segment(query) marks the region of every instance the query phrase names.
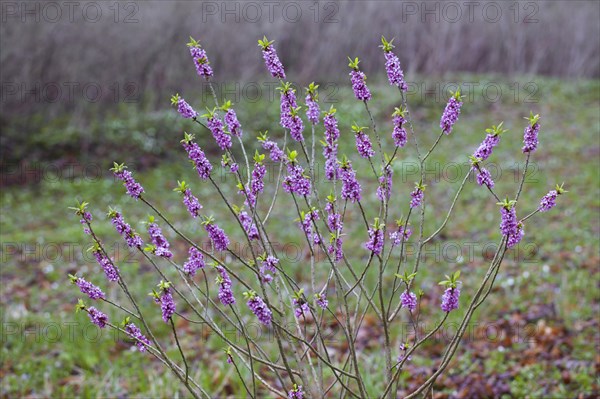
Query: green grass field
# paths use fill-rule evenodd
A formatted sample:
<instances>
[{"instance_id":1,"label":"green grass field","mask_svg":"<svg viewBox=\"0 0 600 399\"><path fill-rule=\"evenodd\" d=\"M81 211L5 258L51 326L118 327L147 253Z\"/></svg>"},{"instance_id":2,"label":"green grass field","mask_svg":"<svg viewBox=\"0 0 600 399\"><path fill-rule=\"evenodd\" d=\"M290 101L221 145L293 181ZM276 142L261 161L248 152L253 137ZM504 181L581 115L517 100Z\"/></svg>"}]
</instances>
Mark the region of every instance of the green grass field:
<instances>
[{"instance_id":1,"label":"green grass field","mask_svg":"<svg viewBox=\"0 0 600 399\"><path fill-rule=\"evenodd\" d=\"M508 130L489 162L500 196L514 195L526 160L520 150L528 111L541 114L540 148L534 154L518 210L521 216L535 209L542 195L563 181L569 193L560 197L556 209L528 220L524 242L507 254L491 296L475 317L476 322L445 375L437 383L434 397L529 397L534 398L595 397L599 391L597 346L600 308L599 233L600 81L568 81L537 77L520 79L518 83L535 82L539 90L530 98L522 93L516 102L509 82L493 76L452 76L451 81L502 82L503 101L489 102L476 89L474 99L467 99L453 134L444 138L427 164L427 235L440 224L467 168L468 157L483 139L485 128L503 121ZM49 174L38 184L3 188L1 194L2 290L1 294L2 344L1 389L2 397L163 397L186 396L186 391L160 363L131 349L127 339L91 325L86 315L73 313L80 292L68 282L67 274L78 272L102 287L112 301L122 301L124 296L108 284L87 250L91 241L82 233L78 218L67 210L77 199L90 202L96 231L114 252L125 277L157 329L157 333L175 360L180 357L152 299L142 300L160 279L139 255L128 253L105 215L109 205L124 211L125 217L146 237L142 223L150 210L125 195L122 185L109 177L66 178ZM106 148L94 164L105 171L116 161L146 167L136 175L151 199L185 232L200 242L207 236L197 221L191 221L174 188L178 179L189 182L205 207L236 242L242 242L233 219L213 189L199 180L178 147L184 129L195 134L199 143L207 147L214 165L220 157L209 133L173 117L174 110L128 117L123 112L95 125L95 132L110 131L115 143L128 143L127 150ZM491 243L500 241L498 206L488 192L471 180L462 194L456 210L443 234L427 246L417 285L425 291L422 319L427 330L440 318L438 285L444 274L461 269L464 290L460 310L450 317L446 333L423 348L401 375L402 391L419 385L437 364L445 342L486 269ZM245 394L232 369L224 362L224 343L202 326L179 319L178 324L197 381L218 397ZM294 277L307 283L307 249L294 220L297 216L288 195L280 190L277 206L267 225L285 255L282 266ZM341 133L340 154L347 153L360 175L368 218L376 217L375 185L367 163L356 155L350 124L370 125L367 113L346 88L336 94ZM243 102L237 106L247 145L254 153L257 132L267 130L277 138L279 103ZM397 154L390 221L408 211L409 194L417 178L417 159L410 144ZM370 393L374 396L382 389L381 369L385 366L379 344L380 327L367 320L358 344ZM409 104L420 146L427 149L435 139L444 102L412 94ZM391 114L399 102L397 91L376 84L372 103L380 134L391 144ZM345 251L358 265L369 256L362 245L367 239L357 207L348 206ZM184 262L188 247L163 225L178 262ZM232 179L216 174L227 197L242 205ZM268 169L266 195L260 206L264 215L274 191L275 169ZM408 323L400 317L392 330L396 348ZM123 314L103 306L111 319L122 320ZM164 143L170 143L168 161L160 162ZM50 126L38 140L53 140ZM374 286L375 273L367 275L367 284ZM158 153L148 165L143 158ZM339 330L335 347L343 337ZM391 283L392 271L385 280Z\"/></svg>"}]
</instances>

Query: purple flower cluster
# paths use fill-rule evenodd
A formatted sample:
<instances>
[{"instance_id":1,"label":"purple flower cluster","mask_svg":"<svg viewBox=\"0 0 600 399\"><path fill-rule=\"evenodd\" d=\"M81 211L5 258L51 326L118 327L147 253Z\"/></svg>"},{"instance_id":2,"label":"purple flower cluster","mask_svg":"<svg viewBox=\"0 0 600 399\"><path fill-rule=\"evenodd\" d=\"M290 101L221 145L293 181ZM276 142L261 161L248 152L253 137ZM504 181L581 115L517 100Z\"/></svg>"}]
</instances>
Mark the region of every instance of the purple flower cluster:
<instances>
[{"instance_id":1,"label":"purple flower cluster","mask_svg":"<svg viewBox=\"0 0 600 399\"><path fill-rule=\"evenodd\" d=\"M516 215L516 209L514 206L510 206L510 209L505 206L500 207L501 217L500 229L503 235L509 236L514 235L517 231L517 225L518 223Z\"/></svg>"},{"instance_id":2,"label":"purple flower cluster","mask_svg":"<svg viewBox=\"0 0 600 399\"><path fill-rule=\"evenodd\" d=\"M189 256L187 261L183 264L183 269L185 273L193 277L196 274L197 270L201 269L205 267L205 262L203 254L195 247L190 247L188 252Z\"/></svg>"},{"instance_id":3,"label":"purple flower cluster","mask_svg":"<svg viewBox=\"0 0 600 399\"><path fill-rule=\"evenodd\" d=\"M518 223L515 233L512 234L508 236L507 245L508 248L511 248L518 244L522 239L523 238L525 233L524 228L522 223Z\"/></svg>"},{"instance_id":4,"label":"purple flower cluster","mask_svg":"<svg viewBox=\"0 0 600 399\"><path fill-rule=\"evenodd\" d=\"M309 239L312 233L312 227L313 221L316 221L320 219L319 215L317 210L310 210L312 211L306 213L303 220L302 219L300 224L302 229Z\"/></svg>"},{"instance_id":5,"label":"purple flower cluster","mask_svg":"<svg viewBox=\"0 0 600 399\"><path fill-rule=\"evenodd\" d=\"M187 208L188 211L193 218L199 217L202 206L199 202L198 198L194 196L189 188L184 190L183 202Z\"/></svg>"},{"instance_id":6,"label":"purple flower cluster","mask_svg":"<svg viewBox=\"0 0 600 399\"><path fill-rule=\"evenodd\" d=\"M237 117L235 110L231 108L229 108L224 116L224 120L232 136L241 137L243 133L241 129L241 125Z\"/></svg>"},{"instance_id":7,"label":"purple flower cluster","mask_svg":"<svg viewBox=\"0 0 600 399\"><path fill-rule=\"evenodd\" d=\"M96 324L99 328L104 328L108 322L108 316L94 307L91 307L87 309L88 313L88 315L92 323Z\"/></svg>"},{"instance_id":8,"label":"purple flower cluster","mask_svg":"<svg viewBox=\"0 0 600 399\"><path fill-rule=\"evenodd\" d=\"M133 323L130 323L125 326L125 332L129 335L136 340L136 344L140 352L146 352L146 346L150 346L150 342L148 338L144 336L139 328Z\"/></svg>"},{"instance_id":9,"label":"purple flower cluster","mask_svg":"<svg viewBox=\"0 0 600 399\"><path fill-rule=\"evenodd\" d=\"M267 45L262 51L263 56L266 66L272 77L281 79L285 79L286 75L285 74L284 68L282 64L279 59L275 49L272 45Z\"/></svg>"},{"instance_id":10,"label":"purple flower cluster","mask_svg":"<svg viewBox=\"0 0 600 399\"><path fill-rule=\"evenodd\" d=\"M204 180L208 179L212 170L212 165L202 150L197 143L193 142L188 142L184 141L183 144L184 149L188 152L188 157L193 163L197 171L200 178Z\"/></svg>"},{"instance_id":11,"label":"purple flower cluster","mask_svg":"<svg viewBox=\"0 0 600 399\"><path fill-rule=\"evenodd\" d=\"M152 244L156 246L154 254L161 257L170 258L173 256L169 249L170 245L162 233L162 231L159 226L155 223L148 223L148 233L150 236Z\"/></svg>"},{"instance_id":12,"label":"purple flower cluster","mask_svg":"<svg viewBox=\"0 0 600 399\"><path fill-rule=\"evenodd\" d=\"M87 224L91 223L92 219L92 216L90 212L84 211L81 215L80 223L83 225L84 225L84 229L83 228L84 233L90 235L91 233L90 229L87 227L85 227Z\"/></svg>"},{"instance_id":13,"label":"purple flower cluster","mask_svg":"<svg viewBox=\"0 0 600 399\"><path fill-rule=\"evenodd\" d=\"M205 50L198 46L190 46L190 53L193 59L198 75L203 77L208 78L213 76L213 71L208 60L207 55Z\"/></svg>"},{"instance_id":14,"label":"purple flower cluster","mask_svg":"<svg viewBox=\"0 0 600 399\"><path fill-rule=\"evenodd\" d=\"M479 169L475 168L478 172L477 177L477 182L480 186L485 185L489 187L490 189L494 187L495 184L489 171L482 167L477 168Z\"/></svg>"},{"instance_id":15,"label":"purple flower cluster","mask_svg":"<svg viewBox=\"0 0 600 399\"><path fill-rule=\"evenodd\" d=\"M302 196L306 196L310 194L311 188L311 183L309 177L304 175L304 170L298 163L292 162L288 162L287 167L287 171L288 175L284 179L282 184L285 191L289 193L293 193L298 194Z\"/></svg>"},{"instance_id":16,"label":"purple flower cluster","mask_svg":"<svg viewBox=\"0 0 600 399\"><path fill-rule=\"evenodd\" d=\"M75 283L79 288L82 293L88 295L90 299L94 300L103 299L106 297L102 290L98 287L82 278L76 278Z\"/></svg>"},{"instance_id":17,"label":"purple flower cluster","mask_svg":"<svg viewBox=\"0 0 600 399\"><path fill-rule=\"evenodd\" d=\"M286 86L281 90L280 105L280 125L286 129L290 129L290 134L295 141L304 141L302 134L304 128L302 120L297 113L298 109L295 93L295 90Z\"/></svg>"},{"instance_id":18,"label":"purple flower cluster","mask_svg":"<svg viewBox=\"0 0 600 399\"><path fill-rule=\"evenodd\" d=\"M290 132L290 136L296 141L303 142L304 138L302 134L304 128L303 123L301 119L298 115L294 113L295 114L290 114L289 118Z\"/></svg>"},{"instance_id":19,"label":"purple flower cluster","mask_svg":"<svg viewBox=\"0 0 600 399\"><path fill-rule=\"evenodd\" d=\"M257 240L260 238L259 233L256 226L253 222L252 217L245 211L241 211L238 215L240 221L250 240Z\"/></svg>"},{"instance_id":20,"label":"purple flower cluster","mask_svg":"<svg viewBox=\"0 0 600 399\"><path fill-rule=\"evenodd\" d=\"M371 94L366 84L366 76L361 70L353 69L349 74L351 78L352 87L356 98L361 101L369 101L371 98Z\"/></svg>"},{"instance_id":21,"label":"purple flower cluster","mask_svg":"<svg viewBox=\"0 0 600 399\"><path fill-rule=\"evenodd\" d=\"M407 308L412 312L416 309L417 305L417 298L416 296L413 292L405 291L400 295L401 305L401 307L406 308Z\"/></svg>"},{"instance_id":22,"label":"purple flower cluster","mask_svg":"<svg viewBox=\"0 0 600 399\"><path fill-rule=\"evenodd\" d=\"M440 127L445 134L448 135L451 133L453 125L455 124L458 119L460 112L461 107L463 103L460 101L460 97L458 98L454 94L449 100L446 106L440 121Z\"/></svg>"},{"instance_id":23,"label":"purple flower cluster","mask_svg":"<svg viewBox=\"0 0 600 399\"><path fill-rule=\"evenodd\" d=\"M327 249L328 253L334 254L334 259L337 263L343 258L343 252L342 247L343 241L341 237L341 233L343 228L343 223L342 218L340 214L334 212L333 202L327 202L325 209L327 213L327 224L331 232L331 238L329 247Z\"/></svg>"},{"instance_id":24,"label":"purple flower cluster","mask_svg":"<svg viewBox=\"0 0 600 399\"><path fill-rule=\"evenodd\" d=\"M109 281L117 281L119 277L119 271L117 267L113 263L110 259L107 258L99 248L92 251L95 258L104 271L106 276Z\"/></svg>"},{"instance_id":25,"label":"purple flower cluster","mask_svg":"<svg viewBox=\"0 0 600 399\"><path fill-rule=\"evenodd\" d=\"M386 165L384 172L379 178L379 185L376 192L377 196L380 201L388 200L391 196L393 171L390 165Z\"/></svg>"},{"instance_id":26,"label":"purple flower cluster","mask_svg":"<svg viewBox=\"0 0 600 399\"><path fill-rule=\"evenodd\" d=\"M395 115L393 118L393 128L392 137L396 147L404 147L407 141L407 134L406 130L402 125L407 121L403 116L399 115Z\"/></svg>"},{"instance_id":27,"label":"purple flower cluster","mask_svg":"<svg viewBox=\"0 0 600 399\"><path fill-rule=\"evenodd\" d=\"M524 144L522 148L522 152L525 153L529 152L533 152L537 149L538 143L538 135L540 128L540 124L537 122L532 125L527 126L524 131Z\"/></svg>"},{"instance_id":28,"label":"purple flower cluster","mask_svg":"<svg viewBox=\"0 0 600 399\"><path fill-rule=\"evenodd\" d=\"M170 288L166 288L161 290L159 300L160 302L163 321L166 323L170 320L173 314L175 313L176 309L175 303L173 298L172 293Z\"/></svg>"},{"instance_id":29,"label":"purple flower cluster","mask_svg":"<svg viewBox=\"0 0 600 399\"><path fill-rule=\"evenodd\" d=\"M290 87L286 84L281 88L280 101L280 125L287 129L291 129L291 124L290 115L293 109L295 109L298 107L295 93L295 90Z\"/></svg>"},{"instance_id":30,"label":"purple flower cluster","mask_svg":"<svg viewBox=\"0 0 600 399\"><path fill-rule=\"evenodd\" d=\"M325 309L328 307L328 302L327 298L325 294L317 293L319 294L315 294L316 303L320 308Z\"/></svg>"},{"instance_id":31,"label":"purple flower cluster","mask_svg":"<svg viewBox=\"0 0 600 399\"><path fill-rule=\"evenodd\" d=\"M546 194L541 200L538 209L541 212L546 212L550 210L556 205L556 201L558 193L556 190L552 190Z\"/></svg>"},{"instance_id":32,"label":"purple flower cluster","mask_svg":"<svg viewBox=\"0 0 600 399\"><path fill-rule=\"evenodd\" d=\"M453 310L458 309L459 305L460 287L448 287L445 291L442 297L441 309L445 312L449 312Z\"/></svg>"},{"instance_id":33,"label":"purple flower cluster","mask_svg":"<svg viewBox=\"0 0 600 399\"><path fill-rule=\"evenodd\" d=\"M368 135L362 131L357 131L355 134L355 138L357 151L361 157L366 158L370 158L374 155L374 151L372 147L372 144Z\"/></svg>"},{"instance_id":34,"label":"purple flower cluster","mask_svg":"<svg viewBox=\"0 0 600 399\"><path fill-rule=\"evenodd\" d=\"M114 176L123 181L127 191L128 195L137 200L144 191L143 187L134 179L131 172L123 168L114 171Z\"/></svg>"},{"instance_id":35,"label":"purple flower cluster","mask_svg":"<svg viewBox=\"0 0 600 399\"><path fill-rule=\"evenodd\" d=\"M180 115L185 118L191 119L195 118L199 115L198 114L183 98L179 98L176 103L177 105L177 110Z\"/></svg>"},{"instance_id":36,"label":"purple flower cluster","mask_svg":"<svg viewBox=\"0 0 600 399\"><path fill-rule=\"evenodd\" d=\"M315 100L311 94L308 94L305 99L305 100L307 107L306 115L309 121L314 125L318 124L319 123L319 119L320 109L318 104Z\"/></svg>"},{"instance_id":37,"label":"purple flower cluster","mask_svg":"<svg viewBox=\"0 0 600 399\"><path fill-rule=\"evenodd\" d=\"M272 275L268 272L275 274L278 272L276 267L279 263L279 259L269 254L262 262L260 269L260 273L264 281L268 282L272 281Z\"/></svg>"},{"instance_id":38,"label":"purple flower cluster","mask_svg":"<svg viewBox=\"0 0 600 399\"><path fill-rule=\"evenodd\" d=\"M231 136L225 132L224 128L223 123L219 117L215 113L207 118L207 125L219 147L223 150L229 149L232 147L232 143Z\"/></svg>"},{"instance_id":39,"label":"purple flower cluster","mask_svg":"<svg viewBox=\"0 0 600 399\"><path fill-rule=\"evenodd\" d=\"M399 347L400 355L399 355L397 360L398 362L402 362L405 358L406 356L407 351L409 350L408 346L404 343L402 343ZM412 356L407 356L409 357L405 359L409 361L412 359Z\"/></svg>"},{"instance_id":40,"label":"purple flower cluster","mask_svg":"<svg viewBox=\"0 0 600 399\"><path fill-rule=\"evenodd\" d=\"M262 299L254 293L248 297L247 305L250 309L257 317L261 323L267 326L271 325L272 317L272 312L267 306Z\"/></svg>"},{"instance_id":41,"label":"purple flower cluster","mask_svg":"<svg viewBox=\"0 0 600 399\"><path fill-rule=\"evenodd\" d=\"M216 250L221 251L225 251L229 245L230 241L224 231L215 224L211 222L205 224L205 229L208 233L210 238L211 239Z\"/></svg>"},{"instance_id":42,"label":"purple flower cluster","mask_svg":"<svg viewBox=\"0 0 600 399\"><path fill-rule=\"evenodd\" d=\"M399 59L394 53L390 51L385 51L385 57L386 61L385 66L388 78L390 84L398 87L404 92L406 92L408 88L404 80L404 76Z\"/></svg>"},{"instance_id":43,"label":"purple flower cluster","mask_svg":"<svg viewBox=\"0 0 600 399\"><path fill-rule=\"evenodd\" d=\"M226 155L225 154L221 160L221 163L222 167L226 170L228 169L231 173L235 173L237 172L239 168L238 164L234 162Z\"/></svg>"},{"instance_id":44,"label":"purple flower cluster","mask_svg":"<svg viewBox=\"0 0 600 399\"><path fill-rule=\"evenodd\" d=\"M218 295L219 299L223 305L227 306L236 303L236 301L231 288L232 286L232 282L226 270L221 266L217 266L216 268L220 276L216 279L219 285L219 291Z\"/></svg>"},{"instance_id":45,"label":"purple flower cluster","mask_svg":"<svg viewBox=\"0 0 600 399\"><path fill-rule=\"evenodd\" d=\"M392 242L392 246L396 246L400 244L402 240L406 241L411 236L412 232L411 227L399 226L398 230L390 233L390 238Z\"/></svg>"},{"instance_id":46,"label":"purple flower cluster","mask_svg":"<svg viewBox=\"0 0 600 399\"><path fill-rule=\"evenodd\" d=\"M369 239L365 245L366 248L371 251L376 255L380 255L383 248L384 240L384 236L383 229L378 227L374 228L368 228Z\"/></svg>"},{"instance_id":47,"label":"purple flower cluster","mask_svg":"<svg viewBox=\"0 0 600 399\"><path fill-rule=\"evenodd\" d=\"M339 172L342 183L341 195L342 199L347 199L353 202L360 201L362 189L360 184L356 178L356 174L352 167L352 163L348 160L341 165Z\"/></svg>"},{"instance_id":48,"label":"purple flower cluster","mask_svg":"<svg viewBox=\"0 0 600 399\"><path fill-rule=\"evenodd\" d=\"M334 255L334 262L338 262L343 259L344 255L342 246L343 244L343 240L340 233L336 234L332 232L332 237L330 240L330 244L327 249L328 253Z\"/></svg>"},{"instance_id":49,"label":"purple flower cluster","mask_svg":"<svg viewBox=\"0 0 600 399\"><path fill-rule=\"evenodd\" d=\"M417 187L411 193L411 198L410 207L413 208L419 207L422 203L424 198L424 192L421 188Z\"/></svg>"},{"instance_id":50,"label":"purple flower cluster","mask_svg":"<svg viewBox=\"0 0 600 399\"><path fill-rule=\"evenodd\" d=\"M337 119L334 112L328 112L324 117L323 121L325 128L325 144L323 148L323 154L325 158L325 175L328 180L333 180L338 178L339 174L339 167L337 158L338 148L337 141L340 135Z\"/></svg>"},{"instance_id":51,"label":"purple flower cluster","mask_svg":"<svg viewBox=\"0 0 600 399\"><path fill-rule=\"evenodd\" d=\"M299 386L295 385L288 393L288 399L304 399L304 392L302 386Z\"/></svg>"},{"instance_id":52,"label":"purple flower cluster","mask_svg":"<svg viewBox=\"0 0 600 399\"><path fill-rule=\"evenodd\" d=\"M310 313L310 310L307 302L302 299L295 298L291 301L293 302L294 310L295 317L298 318L302 317L305 313Z\"/></svg>"},{"instance_id":53,"label":"purple flower cluster","mask_svg":"<svg viewBox=\"0 0 600 399\"><path fill-rule=\"evenodd\" d=\"M492 153L495 146L497 146L500 141L500 135L491 133L486 135L485 139L483 141L473 154L473 157L477 158L483 161L489 158Z\"/></svg>"},{"instance_id":54,"label":"purple flower cluster","mask_svg":"<svg viewBox=\"0 0 600 399\"><path fill-rule=\"evenodd\" d=\"M112 215L112 223L118 233L122 235L126 242L128 246L132 248L134 247L141 248L143 245L143 241L139 235L132 229L130 225L125 222L122 216L119 212L114 212Z\"/></svg>"},{"instance_id":55,"label":"purple flower cluster","mask_svg":"<svg viewBox=\"0 0 600 399\"><path fill-rule=\"evenodd\" d=\"M265 165L261 162L257 162L254 164L254 168L252 172L252 178L250 184L250 190L251 194L254 199L258 196L258 194L263 192L264 188L264 177L266 173L266 169ZM253 202L252 206L256 205Z\"/></svg>"},{"instance_id":56,"label":"purple flower cluster","mask_svg":"<svg viewBox=\"0 0 600 399\"><path fill-rule=\"evenodd\" d=\"M279 162L284 159L284 154L283 150L279 149L279 148L276 142L268 140L264 140L262 143L262 148L270 152L270 159L274 162Z\"/></svg>"}]
</instances>

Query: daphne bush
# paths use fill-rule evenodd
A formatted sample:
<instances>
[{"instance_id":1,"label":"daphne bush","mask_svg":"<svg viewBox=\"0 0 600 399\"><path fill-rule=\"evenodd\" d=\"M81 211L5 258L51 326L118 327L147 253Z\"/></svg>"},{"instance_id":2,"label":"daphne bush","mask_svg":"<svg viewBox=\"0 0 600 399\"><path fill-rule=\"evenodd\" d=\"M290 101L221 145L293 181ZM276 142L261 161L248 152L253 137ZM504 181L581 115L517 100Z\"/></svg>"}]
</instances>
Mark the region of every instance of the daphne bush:
<instances>
[{"instance_id":1,"label":"daphne bush","mask_svg":"<svg viewBox=\"0 0 600 399\"><path fill-rule=\"evenodd\" d=\"M101 273L69 278L87 298L78 300L76 310L85 312L99 328L112 328L126 335L143 356L154 356L179 379L194 397L211 397L211 387L203 385L192 376L192 369L208 371L213 365L194 364L180 340L185 332L177 331L177 318L207 326L225 343L222 367L232 367L250 398L268 394L291 398L322 397L337 392L360 398L374 395L366 386L366 371L356 344L366 314L375 319L381 328L384 365L380 397L395 397L399 375L408 361L424 354L421 346L446 324L449 314L464 309L456 330L434 370L407 398L428 394L453 357L474 314L491 293L506 252L524 238L526 220L555 206L558 196L566 192L562 185L547 193L536 207L520 202L530 158L537 149L541 117L531 114L525 125L522 150L526 167L515 191L501 198L485 165L507 131L501 123L486 130L472 154L464 153L471 165L437 229L428 235L424 231L427 197L426 162L442 140L451 140L464 105L460 91L451 94L438 122L440 129L431 148L424 148L415 134L405 95L407 84L392 42L382 38L382 65L390 84L398 88L398 104L384 129L377 129L369 103L373 96L358 58L349 59L349 81L356 100L362 102L370 127L353 124L352 131L340 132L335 108L321 111L317 83L307 86L303 105L289 82L273 42L265 37L258 41L268 73L280 82L280 122L285 140L277 143L261 132L253 152L242 139L247 134L230 100L220 104L216 96L203 115L177 93L171 103L197 134L184 133L180 144L199 177L195 182L170 182L191 219L210 242L209 247L191 239L190 234L177 228L166 213L158 209L151 197L163 194L147 192L124 164L115 163L112 171L132 199L131 206L145 206L150 213L146 233L134 230L127 218L127 209L109 209L108 215L118 235L154 269L156 286L147 288L156 307L142 306L144 292L132 292L122 269L108 254L107 245L97 235L88 202L80 202L73 208L94 245L91 249L107 280L105 291L95 285L102 279ZM439 290L426 293L428 297L438 298L436 308L427 311L435 319L430 330L420 337L416 332L423 306L425 292L418 287L424 247L444 231L471 176L479 184L471 189L488 191L490 201L497 203L501 238L483 279L475 286L462 285L459 270L448 270ZM309 255L299 274L292 274L273 244L281 233L266 222L278 205L277 196L288 196L293 206L283 212L296 236L305 243ZM401 195L394 190L394 164L411 146L420 163L420 178L411 192ZM211 135L221 151L221 166L236 179L235 190L226 190L213 177L213 164L202 147ZM207 53L194 38L187 44L198 74L211 88L214 72ZM227 214L244 238L248 251L243 252L233 247L223 220L215 220L210 210L218 207ZM357 177L357 167L366 168L377 186L377 207L363 205L363 183ZM346 256L344 239L348 230L365 239L360 258ZM399 320L408 320L415 325L415 334L403 343L392 332ZM196 197L200 185L210 186L222 201L208 204ZM333 324L338 329L343 351L327 345L326 329ZM247 330L254 320L275 339L262 343ZM162 232L169 228L188 248L178 255ZM340 139L352 141L353 135L357 154L348 157L337 152ZM266 198L267 161L274 163L274 196ZM156 336L158 314L171 330L171 339ZM123 304L108 299L108 290L122 290ZM111 321L102 310L111 307L123 318ZM324 163L324 181L317 182L316 164ZM238 340L225 333L224 322L242 338ZM405 255L410 239L417 249L411 257ZM349 229L348 222L357 223L361 234ZM470 301L460 300L463 292L469 291ZM322 152L314 151L320 140ZM351 212L359 217L346 219Z\"/></svg>"}]
</instances>

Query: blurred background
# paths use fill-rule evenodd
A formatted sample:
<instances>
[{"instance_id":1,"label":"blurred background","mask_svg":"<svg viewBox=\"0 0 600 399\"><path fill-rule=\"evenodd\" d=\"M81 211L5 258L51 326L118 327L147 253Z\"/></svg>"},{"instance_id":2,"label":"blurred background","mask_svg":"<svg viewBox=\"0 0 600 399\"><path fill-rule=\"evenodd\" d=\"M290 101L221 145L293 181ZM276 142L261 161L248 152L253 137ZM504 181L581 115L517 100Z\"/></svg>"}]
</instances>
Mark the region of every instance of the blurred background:
<instances>
[{"instance_id":1,"label":"blurred background","mask_svg":"<svg viewBox=\"0 0 600 399\"><path fill-rule=\"evenodd\" d=\"M191 35L202 43L215 72L215 86L219 99L232 99L246 133L245 141L254 153L257 131L269 130L274 138L281 138L277 86L265 70L257 40L266 35L275 45L290 80L300 93L313 80L321 85L321 108L337 107L343 136L354 119L368 125L367 116L349 88L347 57L359 57L371 88L376 120L386 134L391 132L390 115L401 100L387 84L379 37L393 38L409 87L408 100L417 130L425 143L433 139L449 91L460 87L467 96L455 135L431 166L433 208L429 229L437 226L458 182L448 177L447 165L459 165L483 137L484 129L503 120L509 131L495 165L500 189L509 190L523 171L520 142L529 110L542 115L541 147L534 160L529 191L524 197L531 207L555 184L565 181L569 194L552 213L528 224L526 245L509 260L483 320L498 323L499 339L473 339L441 383L437 397L593 397L598 394L600 283L599 277L600 63L600 3L596 1L331 1L79 1L75 2L3 1L0 5L0 106L1 228L2 396L169 396L180 389L156 364L144 369L142 358L110 335L90 340L84 319L72 313L76 290L65 286L67 273L97 271L77 221L65 211L78 198L94 203L102 234L117 240L102 214L110 204L133 208L127 212L142 220L148 211L126 199L107 171L114 161L126 162L150 192L165 193L156 200L173 212L173 218L191 229L181 209L175 210L178 199L168 194L179 177L199 184L189 169L178 143L184 130L194 129L170 107L170 96L178 92L200 111L214 106L207 85L197 76L186 45ZM481 244L497 236L497 209L480 193L468 194L463 206L472 206L448 233L447 239ZM430 260L431 284L450 264L472 268L473 283L480 277L487 254L482 252L467 261L441 255ZM224 395L244 392L220 369L208 378ZM407 155L397 175L397 187L410 188L414 181L414 159ZM197 359L200 365L222 356L216 343ZM514 331L531 324L534 328L533 340L512 339ZM116 244L117 258L127 259L134 271L145 270L142 260L131 259ZM221 155L210 139L202 143L216 165ZM412 373L419 376L436 365L430 361L416 362ZM355 153L350 135L340 144L346 153ZM62 333L58 338L48 335L50 323ZM68 323L75 323L73 339L65 334ZM374 350L367 341L363 347L367 359ZM206 202L215 194L201 191ZM281 210L280 220L294 219ZM148 289L142 277L139 289Z\"/></svg>"}]
</instances>

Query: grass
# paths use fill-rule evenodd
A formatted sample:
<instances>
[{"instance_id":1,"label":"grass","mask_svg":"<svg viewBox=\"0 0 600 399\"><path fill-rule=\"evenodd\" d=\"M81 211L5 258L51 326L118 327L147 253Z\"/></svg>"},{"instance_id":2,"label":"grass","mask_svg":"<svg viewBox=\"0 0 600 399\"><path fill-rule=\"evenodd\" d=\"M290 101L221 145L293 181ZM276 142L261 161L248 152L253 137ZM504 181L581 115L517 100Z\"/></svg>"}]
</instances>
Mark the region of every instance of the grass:
<instances>
[{"instance_id":1,"label":"grass","mask_svg":"<svg viewBox=\"0 0 600 399\"><path fill-rule=\"evenodd\" d=\"M569 194L560 197L558 207L527 222L525 240L508 255L501 269L494 292L476 316L474 325L447 373L435 387L438 397L489 394L510 397L570 397L598 393L598 358L594 356L600 299L598 293L599 178L600 130L598 114L600 82L523 77L520 82L535 82L538 88L532 103L515 102L509 95L497 102L488 102L477 92L473 101L467 101L452 136L444 138L427 165L427 234L439 225L467 167L467 157L484 137L484 129L503 120L508 131L489 162L497 183L495 191L502 196L514 194L525 161L520 149L525 121L530 109L542 115L541 144L533 160L519 208L520 215L535 209L540 198L557 183L565 181ZM2 245L2 396L141 396L185 396L185 391L161 365L130 349L126 338L91 326L86 316L72 312L79 292L68 284L67 274L79 272L101 286L113 301L123 301L122 295L107 285L86 249L90 244L75 216L66 211L77 199L90 201L96 230L113 251L133 293L141 300L159 281L148 264L126 250L104 214L109 205L122 210L135 228L142 233L148 209L124 195L122 186L109 177L68 178L47 174L39 184L2 189L1 239ZM100 131L112 126L108 136L129 145L116 152L121 162L144 166L147 154L168 154L168 160L136 174L149 196L179 227L196 240L205 241L205 233L196 221L190 220L176 193L171 192L177 180L187 180L206 208L237 243L243 238L233 233L236 225L210 186L199 181L176 145L183 129L194 132L216 163L219 157L207 133L173 118L172 113L115 117L94 128ZM446 274L460 268L464 285L462 309L477 283L483 276L492 243L499 240L497 205L487 192L471 181L460 199L457 211L442 235L427 246L418 284L427 293L423 300L424 320L428 329L439 319L437 282ZM179 319L178 325L198 382L219 395L244 395L244 389L224 362L223 341L201 326ZM306 283L306 247L293 220L297 217L287 194L279 192L278 206L268 222L282 251L284 266L292 276ZM376 185L364 160L356 158L349 126L355 121L367 127L368 115L348 90L340 90L337 104L342 138L339 151L350 156L362 182L368 218L375 217ZM254 152L256 131L268 130L277 138L278 105L266 102L239 103L238 114L246 132L246 143ZM401 149L395 171L391 220L407 212L408 195L418 177L412 148ZM443 101L411 94L409 101L421 147L426 149L435 138ZM370 394L381 392L380 326L366 321L364 339L358 340ZM412 386L433 367L452 328L424 348L426 352L413 356L409 370L401 375L402 387ZM374 85L372 103L380 133L389 142L390 114L398 103L398 93L383 85ZM358 208L349 205L345 251L358 264L369 255L361 246L366 239ZM151 299L142 300L144 313L151 314L160 341L173 344L168 331ZM501 82L506 89L511 84L493 76L458 75L451 81ZM184 260L187 247L165 228L178 262ZM240 205L232 179L216 174L226 195ZM395 345L406 335L407 319L401 319L392 328ZM114 159L107 147L94 160L106 171ZM261 207L263 215L273 194L274 178L269 168L267 193ZM112 320L120 321L124 315L104 307ZM57 139L47 130L37 139L44 142ZM458 321L462 310L449 317L449 326ZM175 346L169 345L172 359L180 359ZM367 274L367 285L374 286L375 274ZM265 342L272 338L262 329L260 339ZM391 271L385 282L391 284Z\"/></svg>"}]
</instances>

